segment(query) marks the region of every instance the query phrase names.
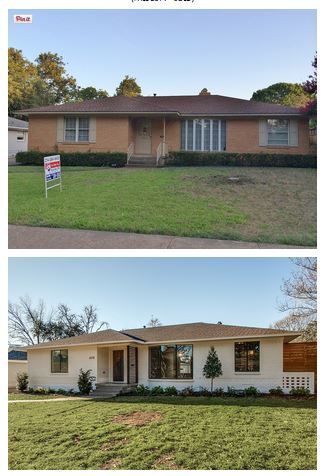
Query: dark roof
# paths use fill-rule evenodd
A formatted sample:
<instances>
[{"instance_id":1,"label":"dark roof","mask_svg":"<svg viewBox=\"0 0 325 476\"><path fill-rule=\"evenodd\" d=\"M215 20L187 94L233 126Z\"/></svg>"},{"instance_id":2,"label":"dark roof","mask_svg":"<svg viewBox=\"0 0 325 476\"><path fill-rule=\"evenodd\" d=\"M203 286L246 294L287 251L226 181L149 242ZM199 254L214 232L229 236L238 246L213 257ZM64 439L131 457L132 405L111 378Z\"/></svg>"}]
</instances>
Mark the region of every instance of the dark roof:
<instances>
[{"instance_id":1,"label":"dark roof","mask_svg":"<svg viewBox=\"0 0 325 476\"><path fill-rule=\"evenodd\" d=\"M227 325L198 322L197 323L130 329L118 331L112 330L105 330L93 333L49 342L45 342L37 345L26 347L29 349L36 348L77 345L121 342L130 343L137 343L141 344L146 343L160 342L161 343L174 341L176 343L180 341L203 340L215 340L233 338L247 338L256 337L283 336L288 340L292 340L301 334L290 331L266 328Z\"/></svg>"},{"instance_id":2,"label":"dark roof","mask_svg":"<svg viewBox=\"0 0 325 476\"><path fill-rule=\"evenodd\" d=\"M12 350L8 352L8 360L19 360L23 361L27 360L27 353L26 351L22 351Z\"/></svg>"},{"instance_id":3,"label":"dark roof","mask_svg":"<svg viewBox=\"0 0 325 476\"><path fill-rule=\"evenodd\" d=\"M23 129L28 130L29 122L14 118L8 116L8 128L11 129Z\"/></svg>"},{"instance_id":4,"label":"dark roof","mask_svg":"<svg viewBox=\"0 0 325 476\"><path fill-rule=\"evenodd\" d=\"M202 96L199 95L195 96L164 96L130 97L120 96L104 98L93 100L46 106L20 111L26 114L45 113L108 113L134 114L149 113L153 114L158 113L171 114L183 116L192 115L281 115L304 115L299 109L287 106L259 102L217 95L212 95Z\"/></svg>"}]
</instances>

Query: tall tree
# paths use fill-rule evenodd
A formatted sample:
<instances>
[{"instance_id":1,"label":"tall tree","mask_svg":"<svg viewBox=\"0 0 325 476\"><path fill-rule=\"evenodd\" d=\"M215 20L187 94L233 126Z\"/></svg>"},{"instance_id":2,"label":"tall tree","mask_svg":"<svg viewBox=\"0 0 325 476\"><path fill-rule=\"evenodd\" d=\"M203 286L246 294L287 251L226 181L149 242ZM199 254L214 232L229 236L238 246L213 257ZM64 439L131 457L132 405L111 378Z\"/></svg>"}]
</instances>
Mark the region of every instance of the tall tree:
<instances>
[{"instance_id":1,"label":"tall tree","mask_svg":"<svg viewBox=\"0 0 325 476\"><path fill-rule=\"evenodd\" d=\"M309 341L317 340L317 258L293 258L292 261L296 267L290 278L284 281L281 289L286 299L279 305L279 310L287 315L270 326L277 329L285 329L300 332L302 335L300 340Z\"/></svg>"},{"instance_id":2,"label":"tall tree","mask_svg":"<svg viewBox=\"0 0 325 476\"><path fill-rule=\"evenodd\" d=\"M109 328L108 322L99 321L96 308L92 305L88 305L84 306L80 314L74 313L67 305L62 303L58 305L56 309L49 312L46 311L46 307L43 301L40 301L35 307L28 296L24 298L20 298L18 303L9 303L8 311L9 329L9 336L15 342L31 345L46 341L51 341L97 331L103 328Z\"/></svg>"},{"instance_id":3,"label":"tall tree","mask_svg":"<svg viewBox=\"0 0 325 476\"><path fill-rule=\"evenodd\" d=\"M199 95L204 95L204 96L208 95L212 95L211 94L208 90L207 88L203 88L200 92Z\"/></svg>"},{"instance_id":4,"label":"tall tree","mask_svg":"<svg viewBox=\"0 0 325 476\"><path fill-rule=\"evenodd\" d=\"M141 92L141 87L137 84L136 79L137 78L129 77L127 74L124 79L120 82L119 86L116 89L116 96L121 96L119 95L133 97L140 96L142 91Z\"/></svg>"},{"instance_id":5,"label":"tall tree","mask_svg":"<svg viewBox=\"0 0 325 476\"><path fill-rule=\"evenodd\" d=\"M206 361L206 362L203 368L203 374L206 378L211 379L211 394L213 391L213 387L214 379L222 375L222 365L216 352L213 346L212 346L209 351Z\"/></svg>"},{"instance_id":6,"label":"tall tree","mask_svg":"<svg viewBox=\"0 0 325 476\"><path fill-rule=\"evenodd\" d=\"M78 100L84 101L87 100L91 100L103 98L110 96L106 90L98 89L94 88L96 87L88 86L90 87L80 88L79 87L78 92L77 94Z\"/></svg>"},{"instance_id":7,"label":"tall tree","mask_svg":"<svg viewBox=\"0 0 325 476\"><path fill-rule=\"evenodd\" d=\"M313 74L309 76L308 80L306 80L302 85L305 92L309 95L309 99L308 103L304 107L303 111L311 115L316 116L317 112L317 54L313 58L312 65L314 69Z\"/></svg>"},{"instance_id":8,"label":"tall tree","mask_svg":"<svg viewBox=\"0 0 325 476\"><path fill-rule=\"evenodd\" d=\"M53 103L57 104L75 99L77 94L77 86L76 79L68 74L66 70L66 65L63 60L63 58L56 53L48 52L40 53L35 61L37 70L39 76L46 84L48 89L48 93L52 99Z\"/></svg>"},{"instance_id":9,"label":"tall tree","mask_svg":"<svg viewBox=\"0 0 325 476\"><path fill-rule=\"evenodd\" d=\"M162 324L158 318L156 318L152 315L147 325L149 327L158 327L162 325Z\"/></svg>"},{"instance_id":10,"label":"tall tree","mask_svg":"<svg viewBox=\"0 0 325 476\"><path fill-rule=\"evenodd\" d=\"M10 116L15 111L30 106L34 92L35 85L38 79L38 73L35 65L24 57L21 50L18 50L14 48L9 48L8 53L8 112Z\"/></svg>"},{"instance_id":11,"label":"tall tree","mask_svg":"<svg viewBox=\"0 0 325 476\"><path fill-rule=\"evenodd\" d=\"M304 90L303 85L296 83L287 83L284 82L280 83L276 83L266 88L258 90L254 92L251 98L252 101L258 101L262 102L280 104L288 106L297 107L302 107L306 105L309 99L308 94Z\"/></svg>"}]
</instances>

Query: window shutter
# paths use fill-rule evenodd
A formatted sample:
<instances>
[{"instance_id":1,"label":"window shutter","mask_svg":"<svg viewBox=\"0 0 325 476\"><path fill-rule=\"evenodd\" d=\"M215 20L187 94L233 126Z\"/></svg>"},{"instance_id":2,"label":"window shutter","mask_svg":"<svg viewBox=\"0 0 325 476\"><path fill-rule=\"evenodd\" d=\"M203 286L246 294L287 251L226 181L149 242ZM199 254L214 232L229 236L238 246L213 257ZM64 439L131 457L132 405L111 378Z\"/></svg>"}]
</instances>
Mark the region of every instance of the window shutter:
<instances>
[{"instance_id":1,"label":"window shutter","mask_svg":"<svg viewBox=\"0 0 325 476\"><path fill-rule=\"evenodd\" d=\"M289 145L297 147L298 145L298 121L294 119L291 119L289 122Z\"/></svg>"},{"instance_id":2,"label":"window shutter","mask_svg":"<svg viewBox=\"0 0 325 476\"><path fill-rule=\"evenodd\" d=\"M57 120L57 143L65 142L64 141L64 117L58 117Z\"/></svg>"},{"instance_id":3,"label":"window shutter","mask_svg":"<svg viewBox=\"0 0 325 476\"><path fill-rule=\"evenodd\" d=\"M268 145L267 130L267 120L263 119L262 118L259 122L259 145L262 146L266 146Z\"/></svg>"},{"instance_id":4,"label":"window shutter","mask_svg":"<svg viewBox=\"0 0 325 476\"><path fill-rule=\"evenodd\" d=\"M94 144L96 141L96 118L94 117L90 117L89 122L89 142L93 142Z\"/></svg>"}]
</instances>

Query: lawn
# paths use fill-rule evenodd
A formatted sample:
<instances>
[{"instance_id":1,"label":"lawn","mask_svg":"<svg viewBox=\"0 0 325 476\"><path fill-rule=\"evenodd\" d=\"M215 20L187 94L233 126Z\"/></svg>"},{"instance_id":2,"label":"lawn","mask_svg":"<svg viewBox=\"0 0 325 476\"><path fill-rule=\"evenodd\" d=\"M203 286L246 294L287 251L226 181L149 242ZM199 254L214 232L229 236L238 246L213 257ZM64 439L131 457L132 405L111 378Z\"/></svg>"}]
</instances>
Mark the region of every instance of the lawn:
<instances>
[{"instance_id":1,"label":"lawn","mask_svg":"<svg viewBox=\"0 0 325 476\"><path fill-rule=\"evenodd\" d=\"M254 399L182 397L119 397L112 401L97 400L62 402L17 403L9 405L9 469L18 470L135 469L139 470L158 469L223 469L242 470L246 469L305 470L316 469L316 400L293 400L258 398Z\"/></svg>"},{"instance_id":2,"label":"lawn","mask_svg":"<svg viewBox=\"0 0 325 476\"><path fill-rule=\"evenodd\" d=\"M43 168L19 166L9 168L9 224L15 224L85 229L117 231L226 239L305 246L316 246L316 170L287 168L191 167L155 169L127 169L64 167L63 172L63 193L56 189L50 190L48 201L44 196L44 183ZM236 176L240 180L231 180Z\"/></svg>"}]
</instances>

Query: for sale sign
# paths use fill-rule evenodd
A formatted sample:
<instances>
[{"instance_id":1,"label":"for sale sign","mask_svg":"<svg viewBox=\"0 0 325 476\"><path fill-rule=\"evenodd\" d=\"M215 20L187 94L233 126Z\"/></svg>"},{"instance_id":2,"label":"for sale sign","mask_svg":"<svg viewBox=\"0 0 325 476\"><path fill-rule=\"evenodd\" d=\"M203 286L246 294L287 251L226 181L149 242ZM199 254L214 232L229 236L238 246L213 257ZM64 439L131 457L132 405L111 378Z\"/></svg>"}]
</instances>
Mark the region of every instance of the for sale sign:
<instances>
[{"instance_id":1,"label":"for sale sign","mask_svg":"<svg viewBox=\"0 0 325 476\"><path fill-rule=\"evenodd\" d=\"M62 192L61 172L61 168L60 155L56 155L54 156L50 156L44 157L44 161L45 183L45 191L46 199L48 194L48 190L57 186L59 186ZM47 184L55 180L59 180L59 182L51 186Z\"/></svg>"},{"instance_id":2,"label":"for sale sign","mask_svg":"<svg viewBox=\"0 0 325 476\"><path fill-rule=\"evenodd\" d=\"M59 179L61 175L60 155L54 155L56 156L52 156L44 157L44 161L45 177L46 182L53 181L51 180Z\"/></svg>"}]
</instances>

